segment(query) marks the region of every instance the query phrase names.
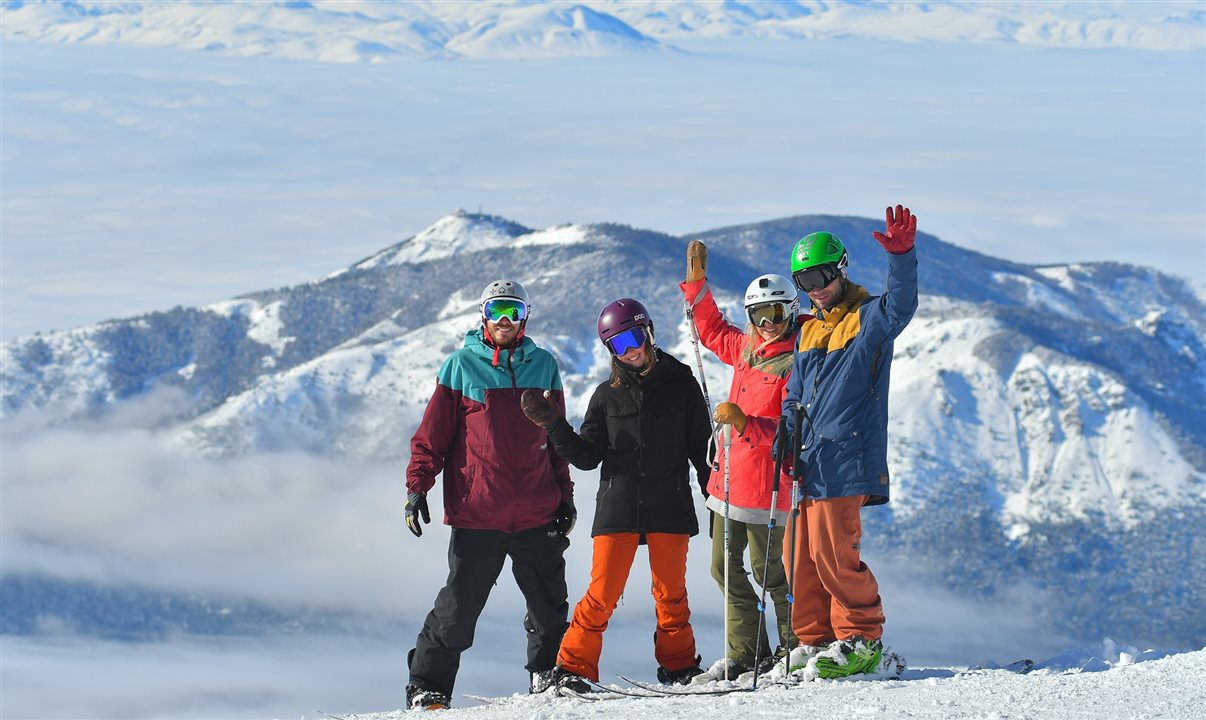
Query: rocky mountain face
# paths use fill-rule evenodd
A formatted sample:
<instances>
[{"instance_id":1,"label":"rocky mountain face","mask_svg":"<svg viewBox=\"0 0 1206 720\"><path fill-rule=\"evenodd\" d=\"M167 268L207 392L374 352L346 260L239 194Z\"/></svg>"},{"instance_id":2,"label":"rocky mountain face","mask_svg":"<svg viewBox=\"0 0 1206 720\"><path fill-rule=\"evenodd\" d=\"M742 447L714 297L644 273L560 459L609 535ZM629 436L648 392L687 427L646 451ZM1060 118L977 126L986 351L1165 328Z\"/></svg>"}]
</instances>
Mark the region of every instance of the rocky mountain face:
<instances>
[{"instance_id":1,"label":"rocky mountain face","mask_svg":"<svg viewBox=\"0 0 1206 720\"><path fill-rule=\"evenodd\" d=\"M1202 579L1206 574L1206 408L1206 298L1199 287L1149 269L1107 263L1040 267L991 258L921 233L918 239L921 303L916 317L897 343L891 394L890 460L895 486L891 505L866 511L867 543L875 551L962 592L988 595L1028 588L1061 596L1054 619L1089 635L1123 625L1178 644L1206 642ZM488 281L504 276L524 281L534 302L528 334L555 354L561 364L572 421L580 417L593 386L606 376L607 356L593 335L598 309L615 297L635 296L651 307L659 345L691 364L694 358L679 289L687 241L700 238L709 247L709 280L727 316L740 321L740 296L749 280L765 272L787 273L787 255L799 236L824 228L844 238L851 256L850 277L876 294L883 288L887 261L871 234L883 221L833 216L802 216L675 237L619 225L571 225L536 231L501 218L457 211L423 232L313 283L252 293L211 307L183 308L17 340L0 346L0 392L7 443L57 427L122 417L173 437L192 452L216 458L286 450L403 462L440 364L477 322L477 296ZM713 404L727 395L729 370L708 357L704 369Z\"/></svg>"}]
</instances>

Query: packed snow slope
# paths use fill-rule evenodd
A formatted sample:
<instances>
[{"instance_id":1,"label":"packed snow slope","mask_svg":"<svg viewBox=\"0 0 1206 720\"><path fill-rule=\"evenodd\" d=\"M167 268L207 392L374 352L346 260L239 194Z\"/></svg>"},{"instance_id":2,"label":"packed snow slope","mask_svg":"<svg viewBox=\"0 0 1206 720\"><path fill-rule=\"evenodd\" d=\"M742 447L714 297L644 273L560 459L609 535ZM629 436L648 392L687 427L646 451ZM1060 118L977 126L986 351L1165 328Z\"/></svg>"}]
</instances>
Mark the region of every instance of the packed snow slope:
<instances>
[{"instance_id":1,"label":"packed snow slope","mask_svg":"<svg viewBox=\"0 0 1206 720\"><path fill-rule=\"evenodd\" d=\"M517 695L481 706L457 710L480 701L470 698L453 697L453 707L440 717L491 720L571 719L607 717L613 720L644 720L650 717L669 720L731 720L735 718L795 719L800 717L941 720L956 718L991 718L1003 720L1103 720L1115 718L1162 718L1184 720L1201 717L1206 710L1206 650L1168 655L1158 652L1135 655L1119 651L1107 642L1103 648L1114 652L1113 660L1096 655L1102 648L1069 652L1039 665L1043 668L1022 676L1005 670L959 670L932 668L907 670L901 680L822 680L789 687L770 687L758 692L711 697L610 698L600 703L553 697ZM400 710L362 715L337 715L346 720L396 720L412 716Z\"/></svg>"},{"instance_id":2,"label":"packed snow slope","mask_svg":"<svg viewBox=\"0 0 1206 720\"><path fill-rule=\"evenodd\" d=\"M977 254L923 233L917 239L922 300L916 317L897 343L891 391L890 463L895 483L892 504L865 512L869 550L898 559L922 578L975 598L1027 591L1050 597L1041 619L1082 638L1102 637L1121 626L1134 629L1133 639L1168 647L1196 647L1206 641L1203 580L1206 576L1206 409L1206 301L1190 283L1149 269L1108 263L1035 267ZM618 296L638 296L652 309L660 345L688 362L693 356L679 289L686 243L693 238L708 243L710 284L730 318L740 318L740 294L753 276L783 267L795 239L824 228L844 238L851 252L851 278L876 292L884 286L885 254L870 236L883 220L829 216L802 216L675 237L619 225L566 225L535 231L503 218L457 211L424 231L312 283L251 294L207 307L183 308L0 344L0 391L7 443L36 442L44 433L109 422L141 428L201 456L227 459L291 452L402 464L440 364L477 322L480 288L495 276L516 277L528 286L533 306L529 334L558 357L572 421L580 418L591 391L606 375L608 358L593 334L598 308ZM41 522L29 513L9 519L9 561L5 581L30 599L89 591L69 584L86 576L57 569L55 584L46 585ZM709 356L704 369L714 403L724 395L730 372ZM9 492L45 488L46 479L19 476L5 479ZM8 613L17 629L33 626L19 606ZM254 605L221 621L272 614Z\"/></svg>"}]
</instances>

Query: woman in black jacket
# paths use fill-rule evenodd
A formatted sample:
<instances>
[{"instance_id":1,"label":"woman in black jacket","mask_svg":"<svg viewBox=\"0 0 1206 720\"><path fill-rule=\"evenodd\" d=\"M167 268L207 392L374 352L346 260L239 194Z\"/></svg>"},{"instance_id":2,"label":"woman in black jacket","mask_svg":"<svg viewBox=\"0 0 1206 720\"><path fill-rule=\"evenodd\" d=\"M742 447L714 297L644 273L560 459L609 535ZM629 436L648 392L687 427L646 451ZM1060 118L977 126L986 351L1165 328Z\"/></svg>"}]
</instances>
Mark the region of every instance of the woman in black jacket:
<instances>
[{"instance_id":1,"label":"woman in black jacket","mask_svg":"<svg viewBox=\"0 0 1206 720\"><path fill-rule=\"evenodd\" d=\"M551 683L573 695L591 689L583 678L597 682L603 632L623 592L639 543L648 545L657 620L655 647L659 679L666 683L686 683L700 672L686 592L686 558L689 538L699 532L688 467L694 464L702 491L709 475L706 458L710 427L704 395L688 367L653 345L653 324L645 307L635 299L623 298L606 306L598 319L599 336L612 355L612 378L594 390L579 433L536 390L523 393L524 412L531 420L545 428L558 454L580 469L589 470L603 464L592 532L594 542L590 588L574 610L572 621L562 641Z\"/></svg>"}]
</instances>

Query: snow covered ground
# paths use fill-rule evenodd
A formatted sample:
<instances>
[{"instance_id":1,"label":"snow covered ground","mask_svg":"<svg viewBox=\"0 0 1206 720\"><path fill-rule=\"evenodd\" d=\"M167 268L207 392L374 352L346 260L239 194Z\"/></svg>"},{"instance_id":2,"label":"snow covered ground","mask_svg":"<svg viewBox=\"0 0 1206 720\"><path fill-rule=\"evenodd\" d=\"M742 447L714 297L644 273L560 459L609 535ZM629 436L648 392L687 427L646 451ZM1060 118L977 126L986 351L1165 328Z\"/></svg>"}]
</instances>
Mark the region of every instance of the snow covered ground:
<instances>
[{"instance_id":1,"label":"snow covered ground","mask_svg":"<svg viewBox=\"0 0 1206 720\"><path fill-rule=\"evenodd\" d=\"M1167 656L1157 651L1136 655L1107 641L1100 647L1069 651L1043 663L1026 676L996 669L915 668L907 670L900 680L823 680L787 687L770 686L756 694L738 693L716 697L614 698L601 703L554 697L518 695L499 703L458 711L454 709L440 717L486 720L533 720L607 717L612 720L644 720L651 717L668 720L730 720L734 718L901 718L944 720L955 718L1070 720L1099 720L1119 718L1161 718L1188 720L1201 717L1206 710L1206 650ZM341 716L347 720L389 720L408 716L406 712L391 712ZM453 705L470 703L455 697Z\"/></svg>"}]
</instances>

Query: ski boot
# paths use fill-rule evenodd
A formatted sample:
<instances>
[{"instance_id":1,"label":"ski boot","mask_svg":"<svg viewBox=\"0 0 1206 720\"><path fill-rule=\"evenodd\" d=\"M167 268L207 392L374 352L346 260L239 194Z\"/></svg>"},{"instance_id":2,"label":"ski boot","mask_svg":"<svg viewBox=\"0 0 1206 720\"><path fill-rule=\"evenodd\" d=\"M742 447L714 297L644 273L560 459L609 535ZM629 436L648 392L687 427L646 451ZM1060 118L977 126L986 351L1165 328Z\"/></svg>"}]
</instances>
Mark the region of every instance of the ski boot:
<instances>
[{"instance_id":1,"label":"ski boot","mask_svg":"<svg viewBox=\"0 0 1206 720\"><path fill-rule=\"evenodd\" d=\"M551 672L552 685L555 689L556 694L566 697L579 697L590 694L595 691L587 679L557 665Z\"/></svg>"},{"instance_id":2,"label":"ski boot","mask_svg":"<svg viewBox=\"0 0 1206 720\"><path fill-rule=\"evenodd\" d=\"M706 672L699 665L702 658L697 656L693 665L679 670L669 670L664 667L659 666L657 670L657 679L663 684L669 685L673 684L684 685L690 684L693 678Z\"/></svg>"},{"instance_id":3,"label":"ski boot","mask_svg":"<svg viewBox=\"0 0 1206 720\"><path fill-rule=\"evenodd\" d=\"M448 709L451 705L449 695L432 690L425 689L415 685L407 685L406 690L408 708L412 709L431 710Z\"/></svg>"},{"instance_id":4,"label":"ski boot","mask_svg":"<svg viewBox=\"0 0 1206 720\"><path fill-rule=\"evenodd\" d=\"M556 683L555 672L554 668L550 670L531 672L529 694L541 694L554 687Z\"/></svg>"},{"instance_id":5,"label":"ski boot","mask_svg":"<svg viewBox=\"0 0 1206 720\"><path fill-rule=\"evenodd\" d=\"M693 685L703 685L711 682L727 680L734 681L751 671L751 667L733 658L720 658L705 671L691 678L689 682Z\"/></svg>"}]
</instances>

